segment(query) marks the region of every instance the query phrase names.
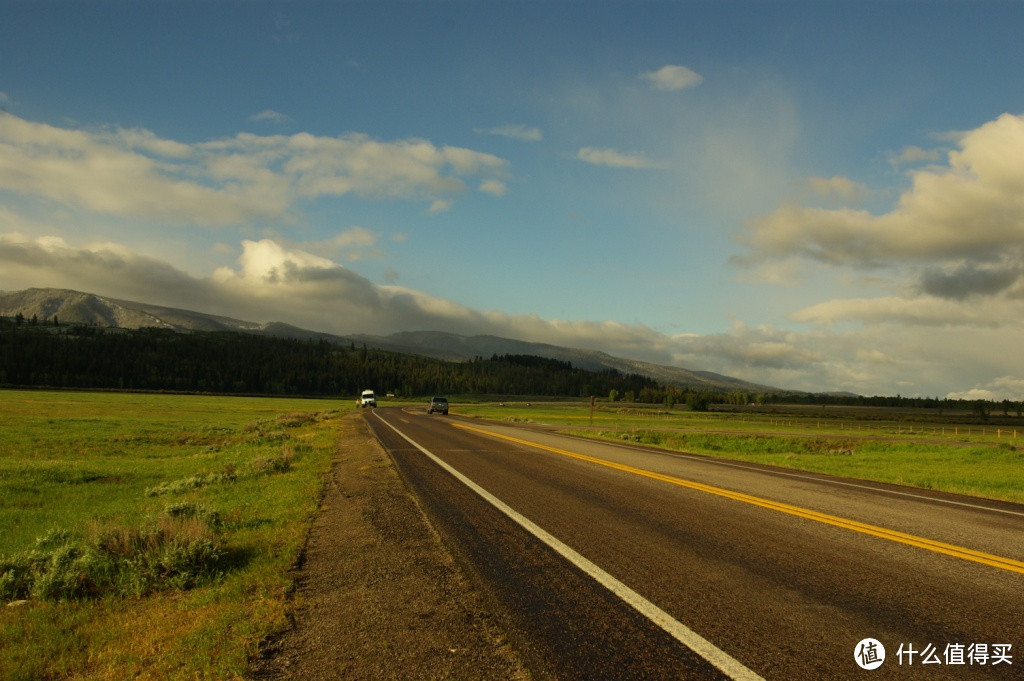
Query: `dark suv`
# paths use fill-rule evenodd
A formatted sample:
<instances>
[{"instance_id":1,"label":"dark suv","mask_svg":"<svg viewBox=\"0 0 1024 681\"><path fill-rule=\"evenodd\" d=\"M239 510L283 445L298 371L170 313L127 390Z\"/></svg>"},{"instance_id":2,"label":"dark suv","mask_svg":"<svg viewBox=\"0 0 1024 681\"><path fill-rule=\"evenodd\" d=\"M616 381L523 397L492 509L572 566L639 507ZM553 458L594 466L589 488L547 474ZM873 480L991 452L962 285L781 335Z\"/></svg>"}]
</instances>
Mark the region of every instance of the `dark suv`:
<instances>
[{"instance_id":1,"label":"dark suv","mask_svg":"<svg viewBox=\"0 0 1024 681\"><path fill-rule=\"evenodd\" d=\"M437 412L447 415L449 409L448 400L444 397L433 397L428 407L428 415Z\"/></svg>"}]
</instances>

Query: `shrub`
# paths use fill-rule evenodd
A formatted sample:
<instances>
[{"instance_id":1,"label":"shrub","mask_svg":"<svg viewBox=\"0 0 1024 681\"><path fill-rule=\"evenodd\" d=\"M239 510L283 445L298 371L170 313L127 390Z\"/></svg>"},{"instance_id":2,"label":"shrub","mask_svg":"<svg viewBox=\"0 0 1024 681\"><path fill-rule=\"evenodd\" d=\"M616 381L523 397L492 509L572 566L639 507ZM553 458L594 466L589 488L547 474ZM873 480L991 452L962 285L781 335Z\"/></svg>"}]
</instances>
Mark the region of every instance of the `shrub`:
<instances>
[{"instance_id":1,"label":"shrub","mask_svg":"<svg viewBox=\"0 0 1024 681\"><path fill-rule=\"evenodd\" d=\"M174 481L162 483L146 490L145 494L150 497L168 494L179 494L214 484L232 482L237 478L232 470L228 472L212 473L204 475L197 475Z\"/></svg>"},{"instance_id":2,"label":"shrub","mask_svg":"<svg viewBox=\"0 0 1024 681\"><path fill-rule=\"evenodd\" d=\"M215 573L218 562L222 555L220 547L211 539L203 537L183 541L172 541L167 543L154 566L156 570L154 577L165 582L168 587L179 589L188 589L201 583L206 577Z\"/></svg>"},{"instance_id":3,"label":"shrub","mask_svg":"<svg viewBox=\"0 0 1024 681\"><path fill-rule=\"evenodd\" d=\"M163 517L159 522L132 528L119 527L103 529L87 540L75 540L68 531L51 531L39 538L34 549L8 558L0 557L0 599L10 601L28 598L53 601L70 600L113 594L120 596L140 596L151 591L168 588L189 589L220 574L219 566L224 554L223 548L210 528L209 517L218 517L209 511L206 518L194 516L203 512L193 509L192 517Z\"/></svg>"},{"instance_id":4,"label":"shrub","mask_svg":"<svg viewBox=\"0 0 1024 681\"><path fill-rule=\"evenodd\" d=\"M287 428L300 427L311 423L315 423L322 419L322 414L306 412L294 412L277 417L276 422L283 427Z\"/></svg>"},{"instance_id":5,"label":"shrub","mask_svg":"<svg viewBox=\"0 0 1024 681\"><path fill-rule=\"evenodd\" d=\"M261 457L253 460L249 465L255 474L268 474L288 472L291 468L294 457L294 448L285 444L280 455L272 457Z\"/></svg>"},{"instance_id":6,"label":"shrub","mask_svg":"<svg viewBox=\"0 0 1024 681\"><path fill-rule=\"evenodd\" d=\"M0 558L0 599L7 601L12 601L26 598L32 586L32 567L33 561L30 554L23 554L8 558Z\"/></svg>"},{"instance_id":7,"label":"shrub","mask_svg":"<svg viewBox=\"0 0 1024 681\"><path fill-rule=\"evenodd\" d=\"M204 506L185 502L178 502L167 505L164 511L167 517L181 519L198 518L208 527L213 530L219 530L222 526L223 522L220 513L215 510L209 509Z\"/></svg>"},{"instance_id":8,"label":"shrub","mask_svg":"<svg viewBox=\"0 0 1024 681\"><path fill-rule=\"evenodd\" d=\"M47 550L64 545L70 541L72 537L72 533L68 529L55 528L48 531L36 539L35 544L37 549L42 550Z\"/></svg>"}]
</instances>

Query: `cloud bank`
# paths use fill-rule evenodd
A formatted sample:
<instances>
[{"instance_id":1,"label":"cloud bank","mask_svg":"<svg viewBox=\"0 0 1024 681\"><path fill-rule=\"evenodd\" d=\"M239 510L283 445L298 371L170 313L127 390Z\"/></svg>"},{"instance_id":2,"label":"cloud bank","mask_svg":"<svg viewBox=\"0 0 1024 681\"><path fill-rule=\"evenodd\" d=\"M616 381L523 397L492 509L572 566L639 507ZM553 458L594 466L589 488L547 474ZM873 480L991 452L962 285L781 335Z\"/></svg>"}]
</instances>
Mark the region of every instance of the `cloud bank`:
<instances>
[{"instance_id":1,"label":"cloud bank","mask_svg":"<svg viewBox=\"0 0 1024 681\"><path fill-rule=\"evenodd\" d=\"M831 271L870 275L876 286L889 290L875 297L831 298L791 312L790 320L834 331L832 339L860 338L867 348L886 348L890 371L907 372L906 384L913 385L911 370L926 356L938 364L917 379L919 385L935 385L937 374L945 374L948 385L962 384L970 374L992 377L968 390L953 390L950 394L1024 397L1019 379L1004 373L1009 365L1022 377L1024 368L1016 348L1024 328L1024 117L1005 113L975 129L952 137L955 149L944 152L945 163L939 165L940 153L907 146L899 155L899 163L932 162L906 171L907 186L889 212L875 213L849 205L829 208L791 199L771 213L750 221L735 239L747 252L732 259L737 266L771 276L800 268L800 263L824 265ZM839 177L811 180L809 185L819 198L856 203L871 191L854 181ZM927 330L942 329L941 337Z\"/></svg>"},{"instance_id":2,"label":"cloud bank","mask_svg":"<svg viewBox=\"0 0 1024 681\"><path fill-rule=\"evenodd\" d=\"M473 181L486 193L500 196L509 163L495 155L461 147L436 145L421 139L382 141L355 133L328 138L307 133L269 136L241 133L231 138L188 144L158 137L148 130L118 129L89 132L28 121L0 111L0 189L46 199L74 208L101 214L207 226L232 225L283 219L297 203L327 196L355 195L361 198L415 200L435 205L467 191Z\"/></svg>"},{"instance_id":3,"label":"cloud bank","mask_svg":"<svg viewBox=\"0 0 1024 681\"><path fill-rule=\"evenodd\" d=\"M997 324L1020 315L1024 288L1024 118L1007 114L959 137L956 150L947 153L947 164L909 171L909 186L891 211L880 214L848 207L830 209L790 202L770 214L751 221L738 240L749 252L735 262L750 267L794 257L849 269L887 271L900 282L891 295L876 298L825 302L795 314L798 319L818 322L900 320L908 324L937 323L986 325ZM819 187L854 198L858 184L836 178L818 183ZM971 300L971 310L960 304Z\"/></svg>"},{"instance_id":4,"label":"cloud bank","mask_svg":"<svg viewBox=\"0 0 1024 681\"><path fill-rule=\"evenodd\" d=\"M376 284L327 257L271 239L244 240L235 266L217 268L209 277L194 277L158 259L109 242L75 246L58 237L29 238L11 233L0 235L0 288L39 286L69 288L262 322L284 321L315 330L336 333L389 333L413 329L440 330L469 335L485 333L579 347L594 347L593 339L601 338L603 346L620 351L648 343L652 333L642 327L609 322L586 322L543 319L534 315L514 315L474 309L409 288ZM336 249L359 249L372 245L376 240L365 229L355 228L331 241Z\"/></svg>"}]
</instances>

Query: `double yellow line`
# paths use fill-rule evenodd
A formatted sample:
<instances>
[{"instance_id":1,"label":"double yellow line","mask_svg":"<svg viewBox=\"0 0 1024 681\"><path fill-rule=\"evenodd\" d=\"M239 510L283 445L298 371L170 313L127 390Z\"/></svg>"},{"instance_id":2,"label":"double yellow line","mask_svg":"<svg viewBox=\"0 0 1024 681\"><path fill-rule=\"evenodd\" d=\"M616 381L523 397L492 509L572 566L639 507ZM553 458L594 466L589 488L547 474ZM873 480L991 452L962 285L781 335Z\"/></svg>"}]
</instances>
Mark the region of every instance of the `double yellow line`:
<instances>
[{"instance_id":1,"label":"double yellow line","mask_svg":"<svg viewBox=\"0 0 1024 681\"><path fill-rule=\"evenodd\" d=\"M455 427L522 445L543 450L606 467L749 504L900 543L1009 571L1024 574L1024 562L978 551L823 513L800 507L654 472L561 449L461 424L454 423Z\"/></svg>"}]
</instances>

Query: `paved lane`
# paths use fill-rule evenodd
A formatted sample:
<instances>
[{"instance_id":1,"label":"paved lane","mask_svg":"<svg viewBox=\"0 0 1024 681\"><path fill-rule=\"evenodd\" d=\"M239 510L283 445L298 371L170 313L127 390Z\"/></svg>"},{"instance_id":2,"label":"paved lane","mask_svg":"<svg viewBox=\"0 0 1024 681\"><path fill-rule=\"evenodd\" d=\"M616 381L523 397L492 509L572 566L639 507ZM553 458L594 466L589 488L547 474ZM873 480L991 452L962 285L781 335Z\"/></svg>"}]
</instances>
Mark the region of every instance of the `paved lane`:
<instances>
[{"instance_id":1,"label":"paved lane","mask_svg":"<svg viewBox=\"0 0 1024 681\"><path fill-rule=\"evenodd\" d=\"M384 421L558 540L737 663L766 678L847 678L863 672L854 662L856 643L871 636L886 645L887 659L879 673L888 678L1024 678L1024 573L1024 508L882 486L858 486L813 475L790 475L640 449L586 442L537 431L396 410L378 410L368 418L441 533L492 594L518 644L540 673L565 678L714 678L723 672L681 643L510 520L401 436ZM863 524L1000 559L986 562L864 532ZM940 664L923 664L924 656L905 654L910 645L917 652L934 648ZM991 656L980 665L982 645L1009 655L1009 663ZM820 521L821 516L853 522L853 527ZM780 504L808 511L803 515L778 509ZM727 675L742 674L726 665Z\"/></svg>"}]
</instances>

